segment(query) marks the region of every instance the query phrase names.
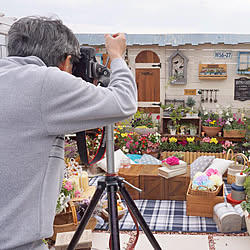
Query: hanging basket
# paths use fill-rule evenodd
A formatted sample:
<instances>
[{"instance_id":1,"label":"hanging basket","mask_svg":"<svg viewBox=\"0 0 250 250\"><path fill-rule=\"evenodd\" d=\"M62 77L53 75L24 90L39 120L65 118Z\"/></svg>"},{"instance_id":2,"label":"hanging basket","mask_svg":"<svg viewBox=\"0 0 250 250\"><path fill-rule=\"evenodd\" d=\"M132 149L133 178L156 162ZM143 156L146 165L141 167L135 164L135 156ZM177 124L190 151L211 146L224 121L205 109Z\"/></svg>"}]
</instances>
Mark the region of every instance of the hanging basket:
<instances>
[{"instance_id":1,"label":"hanging basket","mask_svg":"<svg viewBox=\"0 0 250 250\"><path fill-rule=\"evenodd\" d=\"M216 136L218 133L219 132L222 130L222 127L214 127L202 126L202 130L206 133L206 136Z\"/></svg>"},{"instance_id":2,"label":"hanging basket","mask_svg":"<svg viewBox=\"0 0 250 250\"><path fill-rule=\"evenodd\" d=\"M237 173L241 173L243 171L249 166L249 162L247 158L244 154L240 153L236 153L238 154L233 155L231 159L232 160L236 161L235 162L229 166L227 173L227 182L228 184L232 184L236 182L236 175ZM242 164L238 164L237 161L237 157L242 157L244 161L244 163Z\"/></svg>"}]
</instances>

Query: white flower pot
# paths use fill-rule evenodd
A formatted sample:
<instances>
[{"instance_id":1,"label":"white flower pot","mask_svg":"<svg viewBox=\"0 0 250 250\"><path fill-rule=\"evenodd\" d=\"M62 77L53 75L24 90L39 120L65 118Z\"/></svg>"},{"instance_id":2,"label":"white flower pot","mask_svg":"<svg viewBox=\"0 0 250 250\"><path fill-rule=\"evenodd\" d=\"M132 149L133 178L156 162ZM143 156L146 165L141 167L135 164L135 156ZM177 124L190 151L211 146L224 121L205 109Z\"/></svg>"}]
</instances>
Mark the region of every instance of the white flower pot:
<instances>
[{"instance_id":1,"label":"white flower pot","mask_svg":"<svg viewBox=\"0 0 250 250\"><path fill-rule=\"evenodd\" d=\"M197 128L194 128L190 129L190 135L195 136L197 133Z\"/></svg>"},{"instance_id":2,"label":"white flower pot","mask_svg":"<svg viewBox=\"0 0 250 250\"><path fill-rule=\"evenodd\" d=\"M170 134L172 135L176 135L176 128L170 128Z\"/></svg>"},{"instance_id":3,"label":"white flower pot","mask_svg":"<svg viewBox=\"0 0 250 250\"><path fill-rule=\"evenodd\" d=\"M250 234L250 214L246 211L244 211L246 224L247 229L249 236Z\"/></svg>"}]
</instances>

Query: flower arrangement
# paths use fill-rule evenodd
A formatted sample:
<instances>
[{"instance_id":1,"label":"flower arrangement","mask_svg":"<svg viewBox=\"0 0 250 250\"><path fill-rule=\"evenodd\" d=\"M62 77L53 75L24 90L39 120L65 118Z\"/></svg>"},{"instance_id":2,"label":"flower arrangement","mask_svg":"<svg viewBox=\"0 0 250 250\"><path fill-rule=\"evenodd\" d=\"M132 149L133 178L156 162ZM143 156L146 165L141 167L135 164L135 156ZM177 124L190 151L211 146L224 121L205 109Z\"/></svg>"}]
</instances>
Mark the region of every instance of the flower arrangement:
<instances>
[{"instance_id":1,"label":"flower arrangement","mask_svg":"<svg viewBox=\"0 0 250 250\"><path fill-rule=\"evenodd\" d=\"M236 146L236 144L234 144L230 141L226 140L227 141L218 141L217 138L204 137L199 143L199 141L195 141L195 137L188 137L184 140L180 141L178 141L176 137L172 137L168 138L166 137L162 137L161 140L160 147L161 151L176 151L187 152L185 151L194 152L198 152L198 151L202 152L225 153L230 149L234 149Z\"/></svg>"},{"instance_id":2,"label":"flower arrangement","mask_svg":"<svg viewBox=\"0 0 250 250\"><path fill-rule=\"evenodd\" d=\"M65 163L68 164L71 158L75 158L74 159L78 157L79 155L77 149L77 144L75 140L67 139L65 139L64 157Z\"/></svg>"},{"instance_id":3,"label":"flower arrangement","mask_svg":"<svg viewBox=\"0 0 250 250\"><path fill-rule=\"evenodd\" d=\"M115 135L115 143L116 147L120 148L126 155L126 153L135 154L140 154L140 148L139 141L139 136L137 133L130 131L132 132L125 132L124 127L122 128L118 129L118 130Z\"/></svg>"},{"instance_id":4,"label":"flower arrangement","mask_svg":"<svg viewBox=\"0 0 250 250\"><path fill-rule=\"evenodd\" d=\"M146 151L146 153L154 152L158 152L160 148L161 139L161 135L159 133L155 132L156 133L151 133L144 135L140 136L138 140L139 144L139 147L141 151Z\"/></svg>"},{"instance_id":5,"label":"flower arrangement","mask_svg":"<svg viewBox=\"0 0 250 250\"><path fill-rule=\"evenodd\" d=\"M134 114L134 115L130 122L131 127L134 128L143 126L144 127L149 128L153 128L155 127L154 124L152 117L152 113L146 113L138 111Z\"/></svg>"},{"instance_id":6,"label":"flower arrangement","mask_svg":"<svg viewBox=\"0 0 250 250\"><path fill-rule=\"evenodd\" d=\"M221 152L225 153L230 149L234 149L235 145L231 141L225 140L227 141L218 141L217 138L211 137L213 138L208 137L204 137L200 143L200 149L198 149L202 152Z\"/></svg>"},{"instance_id":7,"label":"flower arrangement","mask_svg":"<svg viewBox=\"0 0 250 250\"><path fill-rule=\"evenodd\" d=\"M209 191L213 191L223 184L222 176L218 173L218 170L214 169L208 169L205 173L199 172L196 173L193 179L192 184L192 189L195 190L198 188L199 191L207 191L208 188ZM201 186L206 186L204 187Z\"/></svg>"},{"instance_id":8,"label":"flower arrangement","mask_svg":"<svg viewBox=\"0 0 250 250\"><path fill-rule=\"evenodd\" d=\"M202 123L203 126L212 127L220 127L224 126L225 122L225 120L220 117L220 113L222 113L223 112L219 112L215 111L216 112L210 111L206 111L204 107L200 115Z\"/></svg>"},{"instance_id":9,"label":"flower arrangement","mask_svg":"<svg viewBox=\"0 0 250 250\"><path fill-rule=\"evenodd\" d=\"M78 197L80 195L80 191L74 189L72 182L66 179L63 179L63 181L61 191L57 201L56 210L56 214L58 214L60 213L68 207L68 201L74 196Z\"/></svg>"},{"instance_id":10,"label":"flower arrangement","mask_svg":"<svg viewBox=\"0 0 250 250\"><path fill-rule=\"evenodd\" d=\"M173 156L171 157L169 157L163 160L162 161L163 164L166 164L171 166L178 165L179 165L179 159L177 157Z\"/></svg>"},{"instance_id":11,"label":"flower arrangement","mask_svg":"<svg viewBox=\"0 0 250 250\"><path fill-rule=\"evenodd\" d=\"M97 151L99 147L102 135L102 130L99 128L92 131L94 132L91 134L86 135L86 141L87 147L89 151L90 154L94 155Z\"/></svg>"},{"instance_id":12,"label":"flower arrangement","mask_svg":"<svg viewBox=\"0 0 250 250\"><path fill-rule=\"evenodd\" d=\"M236 115L238 114L232 112L232 110L230 106L227 106L222 112L222 117L225 121L224 130L245 130L246 128L246 122L245 124L246 119L245 115L244 110L239 109L238 112L239 115Z\"/></svg>"}]
</instances>

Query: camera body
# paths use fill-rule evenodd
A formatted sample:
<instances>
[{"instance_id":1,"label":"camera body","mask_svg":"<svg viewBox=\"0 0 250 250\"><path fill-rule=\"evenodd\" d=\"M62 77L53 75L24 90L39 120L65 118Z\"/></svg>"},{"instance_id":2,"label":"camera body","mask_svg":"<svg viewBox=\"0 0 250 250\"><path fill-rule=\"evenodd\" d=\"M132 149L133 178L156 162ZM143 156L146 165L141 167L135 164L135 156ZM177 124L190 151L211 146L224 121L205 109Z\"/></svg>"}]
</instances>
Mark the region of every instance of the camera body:
<instances>
[{"instance_id":1,"label":"camera body","mask_svg":"<svg viewBox=\"0 0 250 250\"><path fill-rule=\"evenodd\" d=\"M93 83L94 80L97 80L97 85L99 85L103 87L107 87L110 81L110 72L108 68L98 63L95 56L95 48L86 46L82 46L81 48L80 46L80 58L78 62L73 64L72 74L77 77L80 77L86 81L89 82Z\"/></svg>"}]
</instances>

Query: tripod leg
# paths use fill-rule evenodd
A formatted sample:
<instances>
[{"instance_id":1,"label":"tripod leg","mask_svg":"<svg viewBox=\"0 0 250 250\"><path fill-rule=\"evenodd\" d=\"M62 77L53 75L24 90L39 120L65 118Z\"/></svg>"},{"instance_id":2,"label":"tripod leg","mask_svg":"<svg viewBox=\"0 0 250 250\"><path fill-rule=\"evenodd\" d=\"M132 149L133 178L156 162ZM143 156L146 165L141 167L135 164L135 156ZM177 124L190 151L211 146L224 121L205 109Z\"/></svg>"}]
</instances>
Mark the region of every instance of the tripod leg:
<instances>
[{"instance_id":1,"label":"tripod leg","mask_svg":"<svg viewBox=\"0 0 250 250\"><path fill-rule=\"evenodd\" d=\"M161 250L161 248L160 246L153 235L144 219L137 207L127 190L126 191L125 184L121 181L123 180L119 180L118 182L119 188L120 186L120 191L128 206L135 217L139 223L147 237L150 242L152 246L155 250Z\"/></svg>"},{"instance_id":2,"label":"tripod leg","mask_svg":"<svg viewBox=\"0 0 250 250\"><path fill-rule=\"evenodd\" d=\"M99 181L97 187L97 188L90 202L90 203L83 216L81 219L80 223L77 228L69 245L67 249L68 250L73 250L77 244L88 222L99 200L106 186L105 182Z\"/></svg>"},{"instance_id":3,"label":"tripod leg","mask_svg":"<svg viewBox=\"0 0 250 250\"><path fill-rule=\"evenodd\" d=\"M116 192L117 192L117 183L115 183L116 185L108 185L107 188L108 205L109 213L109 224L111 235L111 249L114 250L120 250L119 228L118 221L117 202Z\"/></svg>"}]
</instances>

